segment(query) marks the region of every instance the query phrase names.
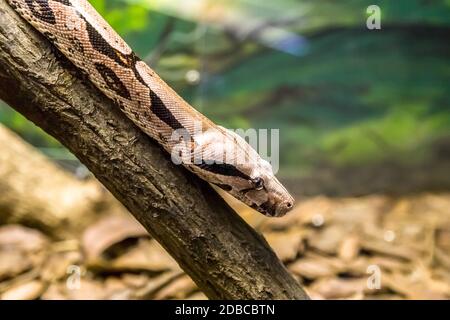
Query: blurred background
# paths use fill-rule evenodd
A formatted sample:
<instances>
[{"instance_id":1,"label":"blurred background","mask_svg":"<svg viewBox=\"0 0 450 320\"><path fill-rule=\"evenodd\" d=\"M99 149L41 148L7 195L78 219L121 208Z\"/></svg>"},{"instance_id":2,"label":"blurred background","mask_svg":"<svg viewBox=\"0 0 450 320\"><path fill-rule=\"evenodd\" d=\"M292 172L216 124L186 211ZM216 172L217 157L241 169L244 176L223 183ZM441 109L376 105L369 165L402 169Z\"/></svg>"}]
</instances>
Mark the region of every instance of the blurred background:
<instances>
[{"instance_id":1,"label":"blurred background","mask_svg":"<svg viewBox=\"0 0 450 320\"><path fill-rule=\"evenodd\" d=\"M230 128L280 128L280 178L300 201L292 214L280 220L268 220L231 199L227 198L248 221L265 235L279 256L314 298L450 298L450 22L450 0L424 0L369 1L293 0L265 1L249 0L91 0L97 9L155 71L192 105L217 123ZM165 254L123 211L90 177L88 171L61 145L0 101L0 123L32 146L3 157L3 161L16 162L15 155L44 154L54 166L41 172L59 171L69 189L63 196L55 192L37 196L39 206L34 203L21 207L16 203L25 201L11 181L5 178L0 196L0 219L5 239L16 235L18 245L37 231L45 242L40 252L57 252L55 261L59 273L36 267L33 261L18 271L12 271L0 261L0 291L8 298L75 298L99 292L93 298L126 298L205 298L179 270ZM381 10L381 30L369 30L366 26L369 5L378 5ZM67 289L67 283L78 271L86 289ZM117 236L105 235L112 225L133 225L127 232L118 227ZM383 275L380 288L371 288L368 281L375 281L373 269ZM41 209L54 197L65 200L55 209ZM86 253L86 249L99 242L103 243L97 251ZM48 220L34 214L43 210L48 210ZM87 205L81 209L73 204L82 198ZM139 255L145 256L141 265L132 265ZM83 223L74 223L74 212L83 218ZM1 169L16 180L19 175ZM15 136L2 140L9 145ZM126 260L124 253L135 256ZM47 190L61 189L47 186ZM75 273L66 270L71 266Z\"/></svg>"}]
</instances>

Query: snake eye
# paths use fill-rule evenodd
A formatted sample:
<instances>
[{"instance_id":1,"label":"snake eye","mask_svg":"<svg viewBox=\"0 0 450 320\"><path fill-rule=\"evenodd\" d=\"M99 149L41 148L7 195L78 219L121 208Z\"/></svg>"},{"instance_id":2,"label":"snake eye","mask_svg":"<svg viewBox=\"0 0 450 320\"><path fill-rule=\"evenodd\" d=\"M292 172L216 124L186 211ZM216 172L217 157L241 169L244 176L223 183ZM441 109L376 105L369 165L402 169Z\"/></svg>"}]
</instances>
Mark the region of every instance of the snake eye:
<instances>
[{"instance_id":1,"label":"snake eye","mask_svg":"<svg viewBox=\"0 0 450 320\"><path fill-rule=\"evenodd\" d=\"M260 189L261 191L264 187L264 180L262 178L258 177L257 177L252 180L252 181L254 188L259 191Z\"/></svg>"}]
</instances>

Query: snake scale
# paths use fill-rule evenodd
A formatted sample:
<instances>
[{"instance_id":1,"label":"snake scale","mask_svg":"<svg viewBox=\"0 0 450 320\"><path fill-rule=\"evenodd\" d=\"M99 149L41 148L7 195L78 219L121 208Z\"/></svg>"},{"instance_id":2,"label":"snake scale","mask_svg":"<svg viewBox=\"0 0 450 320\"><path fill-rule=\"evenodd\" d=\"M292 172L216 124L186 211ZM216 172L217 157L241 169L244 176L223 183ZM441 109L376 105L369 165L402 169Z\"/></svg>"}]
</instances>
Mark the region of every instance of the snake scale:
<instances>
[{"instance_id":1,"label":"snake scale","mask_svg":"<svg viewBox=\"0 0 450 320\"><path fill-rule=\"evenodd\" d=\"M139 128L156 141L169 153L177 155L185 167L201 178L220 187L249 206L268 216L281 217L292 208L295 201L274 175L271 165L260 157L258 153L241 137L235 133L215 124L188 104L155 73L144 61L140 60L127 44L86 0L7 0L13 9L30 24L47 38L78 68L87 75L89 79L101 92L114 101L127 117L133 121ZM183 132L174 139L174 132ZM240 159L236 154L243 155Z\"/></svg>"}]
</instances>

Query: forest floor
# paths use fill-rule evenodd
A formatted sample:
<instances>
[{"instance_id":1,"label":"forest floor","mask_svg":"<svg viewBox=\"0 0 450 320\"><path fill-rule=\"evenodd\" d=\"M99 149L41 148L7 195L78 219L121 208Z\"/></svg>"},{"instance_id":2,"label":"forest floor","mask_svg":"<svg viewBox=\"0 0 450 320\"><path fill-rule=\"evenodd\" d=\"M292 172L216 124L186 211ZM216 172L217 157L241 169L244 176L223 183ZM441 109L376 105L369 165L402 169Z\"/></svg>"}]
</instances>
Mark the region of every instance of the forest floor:
<instances>
[{"instance_id":1,"label":"forest floor","mask_svg":"<svg viewBox=\"0 0 450 320\"><path fill-rule=\"evenodd\" d=\"M355 198L331 198L320 196L301 200L291 214L279 219L267 218L227 197L236 210L256 229L261 232L295 278L303 284L312 299L450 299L450 193L425 193L402 197L374 195ZM117 213L102 215L78 235L72 238L55 240L41 231L27 226L12 224L0 226L0 298L5 299L206 299L189 277L184 274L177 264L154 239L150 238L145 231L129 214Z\"/></svg>"}]
</instances>

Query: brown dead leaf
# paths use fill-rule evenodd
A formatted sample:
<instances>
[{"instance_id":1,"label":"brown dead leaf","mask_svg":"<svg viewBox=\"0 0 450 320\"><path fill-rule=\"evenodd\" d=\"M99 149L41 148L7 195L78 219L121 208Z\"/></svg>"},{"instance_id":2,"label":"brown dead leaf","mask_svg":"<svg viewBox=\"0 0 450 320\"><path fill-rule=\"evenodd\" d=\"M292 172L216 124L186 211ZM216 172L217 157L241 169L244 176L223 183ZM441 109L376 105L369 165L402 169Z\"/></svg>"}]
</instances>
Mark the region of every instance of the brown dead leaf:
<instances>
[{"instance_id":1,"label":"brown dead leaf","mask_svg":"<svg viewBox=\"0 0 450 320\"><path fill-rule=\"evenodd\" d=\"M174 299L184 299L190 294L197 289L197 287L190 277L185 275L173 281L169 284L161 289L161 290L157 292L154 298L155 300Z\"/></svg>"},{"instance_id":2,"label":"brown dead leaf","mask_svg":"<svg viewBox=\"0 0 450 320\"><path fill-rule=\"evenodd\" d=\"M347 235L348 231L342 225L333 224L320 231L316 232L309 237L308 242L310 246L322 252L330 254L336 254L338 250L341 243Z\"/></svg>"},{"instance_id":3,"label":"brown dead leaf","mask_svg":"<svg viewBox=\"0 0 450 320\"><path fill-rule=\"evenodd\" d=\"M308 287L304 287L304 289L311 300L325 300L325 297L324 297L317 292L312 290Z\"/></svg>"},{"instance_id":4,"label":"brown dead leaf","mask_svg":"<svg viewBox=\"0 0 450 320\"><path fill-rule=\"evenodd\" d=\"M437 280L442 281L440 282L445 283L450 284L450 269L438 268L440 267L433 269L433 274Z\"/></svg>"},{"instance_id":5,"label":"brown dead leaf","mask_svg":"<svg viewBox=\"0 0 450 320\"><path fill-rule=\"evenodd\" d=\"M68 252L58 252L54 253L47 258L43 265L41 272L41 278L46 281L50 282L61 279L67 276L68 272L70 271L69 267L73 265L80 265L82 257L80 252L76 251L70 251Z\"/></svg>"},{"instance_id":6,"label":"brown dead leaf","mask_svg":"<svg viewBox=\"0 0 450 320\"><path fill-rule=\"evenodd\" d=\"M113 300L128 300L133 299L133 292L131 289L127 288L126 289L115 291L111 293L107 293L106 299Z\"/></svg>"},{"instance_id":7,"label":"brown dead leaf","mask_svg":"<svg viewBox=\"0 0 450 320\"><path fill-rule=\"evenodd\" d=\"M188 297L187 298L187 299L192 300L208 300L208 297L203 293L199 291L194 293Z\"/></svg>"},{"instance_id":8,"label":"brown dead leaf","mask_svg":"<svg viewBox=\"0 0 450 320\"><path fill-rule=\"evenodd\" d=\"M411 269L411 265L407 263L406 264L404 260L394 257L384 256L375 256L368 258L368 265L375 265L379 267L384 270L386 270L390 272L395 271L406 272L410 270Z\"/></svg>"},{"instance_id":9,"label":"brown dead leaf","mask_svg":"<svg viewBox=\"0 0 450 320\"><path fill-rule=\"evenodd\" d=\"M365 230L377 229L377 219L380 213L388 200L388 198L383 196L373 195L375 196L370 196L358 198L337 200L334 204L332 212L333 214L333 219L337 224L351 228L359 227Z\"/></svg>"},{"instance_id":10,"label":"brown dead leaf","mask_svg":"<svg viewBox=\"0 0 450 320\"><path fill-rule=\"evenodd\" d=\"M324 277L328 277L336 274L338 270L332 265L325 260L321 260L309 258L304 258L296 261L288 266L288 269L295 274L296 274L309 279L314 279Z\"/></svg>"},{"instance_id":11,"label":"brown dead leaf","mask_svg":"<svg viewBox=\"0 0 450 320\"><path fill-rule=\"evenodd\" d=\"M34 280L29 282L16 286L8 290L1 295L0 300L33 300L39 298L45 289L45 286L42 281Z\"/></svg>"},{"instance_id":12,"label":"brown dead leaf","mask_svg":"<svg viewBox=\"0 0 450 320\"><path fill-rule=\"evenodd\" d=\"M132 295L132 291L120 278L114 277L108 277L104 282L105 298L108 299L115 300L119 300L130 299Z\"/></svg>"},{"instance_id":13,"label":"brown dead leaf","mask_svg":"<svg viewBox=\"0 0 450 320\"><path fill-rule=\"evenodd\" d=\"M407 274L403 274L398 272L394 273L383 273L382 278L383 285L387 286L392 290L405 296L406 298L416 300L439 299L448 299L450 296L450 284L434 280L429 272L429 270L421 266L420 266L412 272Z\"/></svg>"},{"instance_id":14,"label":"brown dead leaf","mask_svg":"<svg viewBox=\"0 0 450 320\"><path fill-rule=\"evenodd\" d=\"M150 239L141 239L136 246L132 248L125 253L114 260L103 265L106 268L111 268L115 270L137 271L148 270L146 271L159 272L169 270L179 270L179 267L177 263L159 244L156 240Z\"/></svg>"},{"instance_id":15,"label":"brown dead leaf","mask_svg":"<svg viewBox=\"0 0 450 320\"><path fill-rule=\"evenodd\" d=\"M345 273L351 275L355 277L365 276L367 273L367 269L370 264L367 257L361 256L359 256L354 259L348 261L342 260L337 260L340 261L335 263L338 267L341 273Z\"/></svg>"},{"instance_id":16,"label":"brown dead leaf","mask_svg":"<svg viewBox=\"0 0 450 320\"><path fill-rule=\"evenodd\" d=\"M367 282L365 278L348 279L336 278L324 278L314 282L308 289L318 294L326 299L334 299L351 298L355 296L362 298L364 293L367 288Z\"/></svg>"},{"instance_id":17,"label":"brown dead leaf","mask_svg":"<svg viewBox=\"0 0 450 320\"><path fill-rule=\"evenodd\" d=\"M121 279L123 283L132 288L135 289L141 288L151 281L151 279L147 274L141 273L143 274L126 273L121 275Z\"/></svg>"},{"instance_id":18,"label":"brown dead leaf","mask_svg":"<svg viewBox=\"0 0 450 320\"><path fill-rule=\"evenodd\" d=\"M371 240L367 239L367 240L362 241L361 247L365 250L371 252L388 256L391 256L407 260L416 260L420 257L420 253L414 249L410 246L402 244L398 244L384 241L375 240Z\"/></svg>"},{"instance_id":19,"label":"brown dead leaf","mask_svg":"<svg viewBox=\"0 0 450 320\"><path fill-rule=\"evenodd\" d=\"M42 294L41 299L46 300L64 300L68 299L64 291L64 289L61 283L56 282L51 284L50 284L46 291Z\"/></svg>"},{"instance_id":20,"label":"brown dead leaf","mask_svg":"<svg viewBox=\"0 0 450 320\"><path fill-rule=\"evenodd\" d=\"M440 248L441 248L447 252L450 252L450 225L449 225L444 228L440 228L437 230L436 231L436 245Z\"/></svg>"},{"instance_id":21,"label":"brown dead leaf","mask_svg":"<svg viewBox=\"0 0 450 320\"><path fill-rule=\"evenodd\" d=\"M101 300L106 298L106 292L104 287L101 282L85 278L81 278L79 288L69 288L65 281L52 283L47 290L42 296L41 298L47 300Z\"/></svg>"},{"instance_id":22,"label":"brown dead leaf","mask_svg":"<svg viewBox=\"0 0 450 320\"><path fill-rule=\"evenodd\" d=\"M446 253L442 250L439 248L435 248L435 253L434 251L436 261L444 267L445 269L450 270L450 254Z\"/></svg>"},{"instance_id":23,"label":"brown dead leaf","mask_svg":"<svg viewBox=\"0 0 450 320\"><path fill-rule=\"evenodd\" d=\"M298 253L303 251L304 247L302 241L305 232L298 228L293 228L284 232L268 232L263 234L269 244L275 252L281 261L291 261L295 259Z\"/></svg>"},{"instance_id":24,"label":"brown dead leaf","mask_svg":"<svg viewBox=\"0 0 450 320\"><path fill-rule=\"evenodd\" d=\"M0 281L6 279L14 277L26 271L32 269L33 265L32 261L25 253L18 250L13 250L9 249L0 251Z\"/></svg>"},{"instance_id":25,"label":"brown dead leaf","mask_svg":"<svg viewBox=\"0 0 450 320\"><path fill-rule=\"evenodd\" d=\"M156 293L160 290L167 286L171 283L179 278L184 276L184 273L180 271L172 271L163 273L156 277L150 279L145 286L135 292L134 297L137 299L153 299Z\"/></svg>"},{"instance_id":26,"label":"brown dead leaf","mask_svg":"<svg viewBox=\"0 0 450 320\"><path fill-rule=\"evenodd\" d=\"M334 266L340 273L344 273L350 275L354 277L360 277L369 276L368 268L371 266L378 266L382 270L406 270L410 267L405 262L394 258L388 257L379 256L371 257L361 256L361 255L352 260L348 261L332 258L327 258L330 264Z\"/></svg>"},{"instance_id":27,"label":"brown dead leaf","mask_svg":"<svg viewBox=\"0 0 450 320\"><path fill-rule=\"evenodd\" d=\"M12 248L16 250L20 250L28 252L42 250L48 243L48 238L41 233L40 231L18 225L6 225L1 227L0 228L0 248Z\"/></svg>"},{"instance_id":28,"label":"brown dead leaf","mask_svg":"<svg viewBox=\"0 0 450 320\"><path fill-rule=\"evenodd\" d=\"M348 236L344 238L339 247L338 251L338 255L341 259L345 261L349 261L355 259L357 256L359 252L360 248L360 239L358 235L353 234Z\"/></svg>"},{"instance_id":29,"label":"brown dead leaf","mask_svg":"<svg viewBox=\"0 0 450 320\"><path fill-rule=\"evenodd\" d=\"M88 228L84 233L82 237L82 246L88 260L94 260L100 258L103 252L112 246L126 239L148 236L147 232L135 219L130 216L108 216Z\"/></svg>"},{"instance_id":30,"label":"brown dead leaf","mask_svg":"<svg viewBox=\"0 0 450 320\"><path fill-rule=\"evenodd\" d=\"M106 293L104 286L100 281L96 281L88 279L82 279L80 285L80 289L70 289L66 287L65 289L68 299L75 300L99 300L107 298Z\"/></svg>"}]
</instances>

